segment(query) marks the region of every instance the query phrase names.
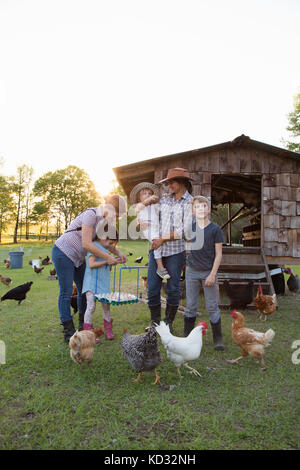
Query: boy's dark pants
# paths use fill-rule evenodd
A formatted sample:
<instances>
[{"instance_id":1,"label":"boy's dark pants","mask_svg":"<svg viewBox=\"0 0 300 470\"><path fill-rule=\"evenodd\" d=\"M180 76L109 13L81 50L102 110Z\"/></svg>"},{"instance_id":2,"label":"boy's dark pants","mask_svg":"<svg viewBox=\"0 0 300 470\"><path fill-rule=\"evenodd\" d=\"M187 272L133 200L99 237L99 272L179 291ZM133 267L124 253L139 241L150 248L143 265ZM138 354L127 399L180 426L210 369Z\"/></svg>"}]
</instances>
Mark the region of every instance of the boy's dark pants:
<instances>
[{"instance_id":1,"label":"boy's dark pants","mask_svg":"<svg viewBox=\"0 0 300 470\"><path fill-rule=\"evenodd\" d=\"M171 325L174 320L180 299L180 279L186 257L184 252L183 252L162 258L163 263L171 277L167 282L167 300L166 317L164 320ZM161 291L162 279L156 274L157 268L156 260L154 258L153 250L150 250L149 255L149 261L147 278L148 304L151 314L151 320L157 323L161 320L160 308L161 300Z\"/></svg>"}]
</instances>

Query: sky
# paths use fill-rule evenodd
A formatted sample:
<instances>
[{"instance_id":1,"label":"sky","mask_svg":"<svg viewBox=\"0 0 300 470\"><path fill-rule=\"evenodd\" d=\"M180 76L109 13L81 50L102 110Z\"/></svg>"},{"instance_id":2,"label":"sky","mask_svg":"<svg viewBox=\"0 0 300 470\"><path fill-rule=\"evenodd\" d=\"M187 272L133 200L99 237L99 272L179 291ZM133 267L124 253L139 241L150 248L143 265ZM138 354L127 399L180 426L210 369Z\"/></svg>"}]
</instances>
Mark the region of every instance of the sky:
<instances>
[{"instance_id":1,"label":"sky","mask_svg":"<svg viewBox=\"0 0 300 470\"><path fill-rule=\"evenodd\" d=\"M293 97L300 91L299 28L300 0L57 0L0 0L0 161L0 173L8 176L16 174L17 167L23 164L33 167L35 180L47 172L75 165L86 170L101 195L110 190L114 167L143 160L199 148L231 140L243 133L255 140L282 147L281 138L287 138L287 114L293 110Z\"/></svg>"}]
</instances>

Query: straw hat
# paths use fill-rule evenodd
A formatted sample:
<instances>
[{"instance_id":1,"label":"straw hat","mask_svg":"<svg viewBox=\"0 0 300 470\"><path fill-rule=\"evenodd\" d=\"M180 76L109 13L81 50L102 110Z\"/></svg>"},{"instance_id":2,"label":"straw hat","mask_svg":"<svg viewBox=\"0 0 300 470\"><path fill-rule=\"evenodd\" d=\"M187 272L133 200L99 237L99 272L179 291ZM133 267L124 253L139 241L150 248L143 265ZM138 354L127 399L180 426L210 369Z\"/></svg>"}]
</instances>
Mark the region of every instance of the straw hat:
<instances>
[{"instance_id":1,"label":"straw hat","mask_svg":"<svg viewBox=\"0 0 300 470\"><path fill-rule=\"evenodd\" d=\"M164 180L159 181L159 184L164 183L170 180L177 179L186 179L191 181L195 181L189 176L189 174L188 170L181 168L171 168L173 169L169 169L167 174L167 178L163 179Z\"/></svg>"},{"instance_id":2,"label":"straw hat","mask_svg":"<svg viewBox=\"0 0 300 470\"><path fill-rule=\"evenodd\" d=\"M149 182L142 182L138 184L132 189L132 190L130 194L130 202L131 204L135 204L139 202L138 199L138 195L141 190L146 189L150 189L153 193L155 195L159 196L159 189L156 185Z\"/></svg>"}]
</instances>

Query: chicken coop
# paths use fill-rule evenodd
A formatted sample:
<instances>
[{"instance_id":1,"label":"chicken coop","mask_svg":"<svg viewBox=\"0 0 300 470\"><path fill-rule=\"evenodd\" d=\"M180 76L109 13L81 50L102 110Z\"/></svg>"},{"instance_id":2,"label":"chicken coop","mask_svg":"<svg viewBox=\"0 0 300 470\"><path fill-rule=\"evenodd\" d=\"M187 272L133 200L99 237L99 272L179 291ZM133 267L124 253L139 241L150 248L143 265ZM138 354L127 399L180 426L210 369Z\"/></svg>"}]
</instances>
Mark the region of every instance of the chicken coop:
<instances>
[{"instance_id":1,"label":"chicken coop","mask_svg":"<svg viewBox=\"0 0 300 470\"><path fill-rule=\"evenodd\" d=\"M231 141L185 152L153 158L114 168L115 176L128 197L134 185L145 180L156 184L167 176L168 169L175 167L186 168L193 179L193 195L203 195L211 200L212 220L221 225L224 236L223 257L219 272L219 285L226 279L233 283L248 283L252 279L255 285L262 284L265 293L284 293L282 268L286 265L300 265L300 154L251 139L242 134ZM223 215L222 224L216 218L221 211ZM168 189L162 186L161 195Z\"/></svg>"}]
</instances>

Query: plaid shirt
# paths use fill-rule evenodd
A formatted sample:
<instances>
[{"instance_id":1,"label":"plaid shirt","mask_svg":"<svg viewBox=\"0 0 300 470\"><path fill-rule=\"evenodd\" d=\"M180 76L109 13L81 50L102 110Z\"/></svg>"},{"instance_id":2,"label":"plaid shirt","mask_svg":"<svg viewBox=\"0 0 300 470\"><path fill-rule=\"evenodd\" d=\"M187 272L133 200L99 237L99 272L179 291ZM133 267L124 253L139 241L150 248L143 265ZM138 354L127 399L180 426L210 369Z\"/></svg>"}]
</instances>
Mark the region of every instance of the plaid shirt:
<instances>
[{"instance_id":1,"label":"plaid shirt","mask_svg":"<svg viewBox=\"0 0 300 470\"><path fill-rule=\"evenodd\" d=\"M190 218L192 196L187 191L176 201L173 194L160 200L160 230L162 235L167 234L175 230L180 238L176 239L173 241L165 242L162 246L162 256L169 256L183 252L186 248L185 236L184 235L186 223Z\"/></svg>"}]
</instances>

